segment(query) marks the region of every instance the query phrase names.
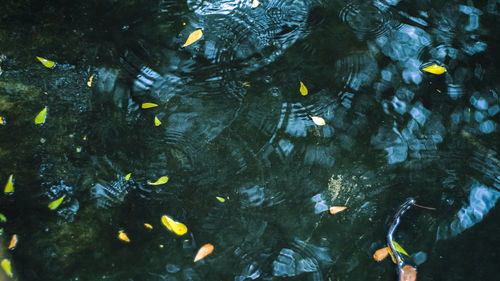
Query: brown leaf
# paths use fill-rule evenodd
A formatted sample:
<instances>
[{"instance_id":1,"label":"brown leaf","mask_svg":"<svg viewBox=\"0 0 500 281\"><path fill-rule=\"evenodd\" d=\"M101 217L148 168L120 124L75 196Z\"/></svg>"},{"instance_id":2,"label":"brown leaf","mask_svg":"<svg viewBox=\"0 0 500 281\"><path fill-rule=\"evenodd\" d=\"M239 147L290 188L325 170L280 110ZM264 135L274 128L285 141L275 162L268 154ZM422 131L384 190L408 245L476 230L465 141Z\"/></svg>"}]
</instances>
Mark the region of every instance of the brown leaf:
<instances>
[{"instance_id":1,"label":"brown leaf","mask_svg":"<svg viewBox=\"0 0 500 281\"><path fill-rule=\"evenodd\" d=\"M417 274L416 269L408 265L405 265L401 270L399 278L399 281L416 281L416 276Z\"/></svg>"},{"instance_id":2,"label":"brown leaf","mask_svg":"<svg viewBox=\"0 0 500 281\"><path fill-rule=\"evenodd\" d=\"M194 259L194 262L196 262L202 259L208 255L214 250L214 246L212 244L208 243L204 245L198 250L198 251Z\"/></svg>"},{"instance_id":3,"label":"brown leaf","mask_svg":"<svg viewBox=\"0 0 500 281\"><path fill-rule=\"evenodd\" d=\"M345 206L331 206L329 209L330 214L334 215L335 214L339 212L343 211L348 208Z\"/></svg>"},{"instance_id":4,"label":"brown leaf","mask_svg":"<svg viewBox=\"0 0 500 281\"><path fill-rule=\"evenodd\" d=\"M387 247L379 249L374 253L373 258L378 262L379 262L383 260L389 255L390 251L390 247Z\"/></svg>"}]
</instances>

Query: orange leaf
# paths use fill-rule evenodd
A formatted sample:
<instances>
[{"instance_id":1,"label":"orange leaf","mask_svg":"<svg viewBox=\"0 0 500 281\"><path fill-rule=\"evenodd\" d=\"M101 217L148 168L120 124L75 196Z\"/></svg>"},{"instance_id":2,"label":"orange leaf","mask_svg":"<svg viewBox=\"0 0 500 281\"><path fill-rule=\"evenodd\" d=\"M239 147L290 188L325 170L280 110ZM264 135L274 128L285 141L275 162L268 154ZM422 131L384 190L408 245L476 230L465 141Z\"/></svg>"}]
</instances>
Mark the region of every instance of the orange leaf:
<instances>
[{"instance_id":1,"label":"orange leaf","mask_svg":"<svg viewBox=\"0 0 500 281\"><path fill-rule=\"evenodd\" d=\"M331 214L333 215L339 212L343 211L348 208L344 206L333 206L329 208L330 215Z\"/></svg>"},{"instance_id":2,"label":"orange leaf","mask_svg":"<svg viewBox=\"0 0 500 281\"><path fill-rule=\"evenodd\" d=\"M373 258L378 262L379 262L383 260L389 255L390 251L390 247L387 247L379 249L374 253Z\"/></svg>"},{"instance_id":3,"label":"orange leaf","mask_svg":"<svg viewBox=\"0 0 500 281\"><path fill-rule=\"evenodd\" d=\"M18 238L17 234L14 234L11 239L10 243L8 247L8 249L12 250L16 247L18 242Z\"/></svg>"},{"instance_id":4,"label":"orange leaf","mask_svg":"<svg viewBox=\"0 0 500 281\"><path fill-rule=\"evenodd\" d=\"M203 245L198 251L194 259L194 262L196 262L202 259L208 255L211 254L214 249L214 247L212 244L208 243L204 245Z\"/></svg>"},{"instance_id":5,"label":"orange leaf","mask_svg":"<svg viewBox=\"0 0 500 281\"><path fill-rule=\"evenodd\" d=\"M416 276L417 274L416 269L408 265L405 265L401 270L399 278L399 281L416 281Z\"/></svg>"}]
</instances>

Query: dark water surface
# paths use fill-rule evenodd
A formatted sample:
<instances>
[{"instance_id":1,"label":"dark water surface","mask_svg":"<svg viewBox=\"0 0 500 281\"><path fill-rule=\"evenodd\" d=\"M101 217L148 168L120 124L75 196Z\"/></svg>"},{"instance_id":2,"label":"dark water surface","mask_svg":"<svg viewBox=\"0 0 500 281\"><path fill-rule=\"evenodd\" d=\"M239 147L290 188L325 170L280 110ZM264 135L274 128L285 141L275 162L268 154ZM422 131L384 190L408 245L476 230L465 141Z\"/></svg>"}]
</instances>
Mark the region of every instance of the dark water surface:
<instances>
[{"instance_id":1,"label":"dark water surface","mask_svg":"<svg viewBox=\"0 0 500 281\"><path fill-rule=\"evenodd\" d=\"M263 0L253 9L251 0L197 0L2 1L0 5L0 51L2 55L0 83L0 115L7 123L0 126L0 179L1 189L13 173L15 193L0 195L0 212L8 218L2 225L0 256L11 260L15 280L396 280L395 267L388 259L377 264L372 253L386 245L385 237L395 211L409 196L437 211L413 208L405 214L394 238L411 255L404 260L418 268L418 280L497 280L500 216L496 203L500 195L499 124L500 94L500 0L420 1L379 0L375 1ZM188 234L177 237L161 224L161 215L168 215L188 226ZM216 246L213 253L197 263L192 262L198 248L207 242ZM189 34L200 27L204 36L191 46L181 48ZM420 70L431 64L443 65L447 71L439 76ZM33 119L47 105L47 122L36 126ZM36 55L58 63L50 70L36 60ZM348 206L347 210L335 215L328 214L328 206ZM20 236L15 250L6 250L12 234ZM52 212L46 205L64 195L62 204ZM168 175L167 184L154 186L146 183ZM130 244L117 239L120 229L128 234ZM315 125L310 116L324 117L325 126ZM299 91L300 81L307 86L309 94L303 97ZM157 103L157 108L141 109L143 102ZM155 116L163 123L155 127ZM91 88L86 83L93 74Z\"/></svg>"}]
</instances>

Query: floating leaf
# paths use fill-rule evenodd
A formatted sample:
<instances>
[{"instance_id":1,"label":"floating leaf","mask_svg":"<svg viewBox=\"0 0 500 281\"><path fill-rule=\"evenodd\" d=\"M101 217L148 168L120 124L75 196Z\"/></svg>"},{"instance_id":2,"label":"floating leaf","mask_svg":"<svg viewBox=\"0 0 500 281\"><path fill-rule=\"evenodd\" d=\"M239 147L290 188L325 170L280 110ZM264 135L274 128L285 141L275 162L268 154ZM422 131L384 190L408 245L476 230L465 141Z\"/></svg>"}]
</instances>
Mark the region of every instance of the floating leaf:
<instances>
[{"instance_id":1,"label":"floating leaf","mask_svg":"<svg viewBox=\"0 0 500 281\"><path fill-rule=\"evenodd\" d=\"M151 224L145 223L144 222L144 226L149 229L153 229L153 226Z\"/></svg>"},{"instance_id":2,"label":"floating leaf","mask_svg":"<svg viewBox=\"0 0 500 281\"><path fill-rule=\"evenodd\" d=\"M35 57L46 67L49 68L53 68L55 66L55 62L48 60L44 58L38 57L39 56Z\"/></svg>"},{"instance_id":3,"label":"floating leaf","mask_svg":"<svg viewBox=\"0 0 500 281\"><path fill-rule=\"evenodd\" d=\"M226 202L225 201L225 198L217 196L216 199L222 203Z\"/></svg>"},{"instance_id":4,"label":"floating leaf","mask_svg":"<svg viewBox=\"0 0 500 281\"><path fill-rule=\"evenodd\" d=\"M306 96L308 94L308 90L307 88L301 80L300 82L300 88L299 90L302 95L302 96Z\"/></svg>"},{"instance_id":5,"label":"floating leaf","mask_svg":"<svg viewBox=\"0 0 500 281\"><path fill-rule=\"evenodd\" d=\"M168 176L162 176L164 177L160 177L157 181L153 182L148 181L146 182L150 185L160 185L164 184L168 182Z\"/></svg>"},{"instance_id":6,"label":"floating leaf","mask_svg":"<svg viewBox=\"0 0 500 281\"><path fill-rule=\"evenodd\" d=\"M17 245L18 241L18 237L17 234L14 234L12 237L8 247L9 250L14 250L14 249Z\"/></svg>"},{"instance_id":7,"label":"floating leaf","mask_svg":"<svg viewBox=\"0 0 500 281\"><path fill-rule=\"evenodd\" d=\"M187 227L183 224L179 222L174 221L173 219L165 215L163 215L161 219L162 222L166 228L170 231L171 231L180 236L186 234L187 232Z\"/></svg>"},{"instance_id":8,"label":"floating leaf","mask_svg":"<svg viewBox=\"0 0 500 281\"><path fill-rule=\"evenodd\" d=\"M142 106L143 109L146 109L156 107L158 106L158 104L152 103L143 103Z\"/></svg>"},{"instance_id":9,"label":"floating leaf","mask_svg":"<svg viewBox=\"0 0 500 281\"><path fill-rule=\"evenodd\" d=\"M203 33L201 29L196 29L198 30L193 31L188 37L186 41L182 47L186 47L192 44L197 41L202 37Z\"/></svg>"},{"instance_id":10,"label":"floating leaf","mask_svg":"<svg viewBox=\"0 0 500 281\"><path fill-rule=\"evenodd\" d=\"M373 258L378 262L379 262L383 260L389 255L390 251L390 247L386 247L379 249L374 253Z\"/></svg>"},{"instance_id":11,"label":"floating leaf","mask_svg":"<svg viewBox=\"0 0 500 281\"><path fill-rule=\"evenodd\" d=\"M88 83L87 81L87 86L90 87L92 86L92 80L93 82L94 75L90 76Z\"/></svg>"},{"instance_id":12,"label":"floating leaf","mask_svg":"<svg viewBox=\"0 0 500 281\"><path fill-rule=\"evenodd\" d=\"M125 179L126 181L130 180L132 173L128 173L127 175L126 173Z\"/></svg>"},{"instance_id":13,"label":"floating leaf","mask_svg":"<svg viewBox=\"0 0 500 281\"><path fill-rule=\"evenodd\" d=\"M127 235L123 230L119 230L118 237L121 240L127 242L127 243L131 241Z\"/></svg>"},{"instance_id":14,"label":"floating leaf","mask_svg":"<svg viewBox=\"0 0 500 281\"><path fill-rule=\"evenodd\" d=\"M77 148L76 146L76 152L79 153L82 151L82 147L78 146Z\"/></svg>"},{"instance_id":15,"label":"floating leaf","mask_svg":"<svg viewBox=\"0 0 500 281\"><path fill-rule=\"evenodd\" d=\"M252 6L250 7L254 8L258 7L260 3L259 4L259 0L252 0Z\"/></svg>"},{"instance_id":16,"label":"floating leaf","mask_svg":"<svg viewBox=\"0 0 500 281\"><path fill-rule=\"evenodd\" d=\"M326 124L326 123L324 119L320 117L314 116L312 116L310 117L315 124L319 126L327 125Z\"/></svg>"},{"instance_id":17,"label":"floating leaf","mask_svg":"<svg viewBox=\"0 0 500 281\"><path fill-rule=\"evenodd\" d=\"M401 270L399 278L400 281L416 281L417 272L416 269L408 265L405 265Z\"/></svg>"},{"instance_id":18,"label":"floating leaf","mask_svg":"<svg viewBox=\"0 0 500 281\"><path fill-rule=\"evenodd\" d=\"M35 119L35 124L41 124L45 123L47 111L47 106L45 106L38 114Z\"/></svg>"},{"instance_id":19,"label":"floating leaf","mask_svg":"<svg viewBox=\"0 0 500 281\"><path fill-rule=\"evenodd\" d=\"M395 241L392 241L394 247L396 251L397 251L407 256L409 256L407 252Z\"/></svg>"},{"instance_id":20,"label":"floating leaf","mask_svg":"<svg viewBox=\"0 0 500 281\"><path fill-rule=\"evenodd\" d=\"M154 120L155 126L160 126L162 123L158 118L156 115Z\"/></svg>"},{"instance_id":21,"label":"floating leaf","mask_svg":"<svg viewBox=\"0 0 500 281\"><path fill-rule=\"evenodd\" d=\"M194 262L196 262L202 259L213 252L214 248L214 247L212 244L208 243L200 247L200 248L197 253L194 259Z\"/></svg>"},{"instance_id":22,"label":"floating leaf","mask_svg":"<svg viewBox=\"0 0 500 281\"><path fill-rule=\"evenodd\" d=\"M8 276L12 278L13 276L13 274L10 260L6 259L4 259L1 261L1 265L3 269L7 275Z\"/></svg>"},{"instance_id":23,"label":"floating leaf","mask_svg":"<svg viewBox=\"0 0 500 281\"><path fill-rule=\"evenodd\" d=\"M438 75L442 74L447 71L446 70L445 68L436 64L435 64L422 68L422 72L423 71Z\"/></svg>"},{"instance_id":24,"label":"floating leaf","mask_svg":"<svg viewBox=\"0 0 500 281\"><path fill-rule=\"evenodd\" d=\"M331 206L329 209L330 214L334 215L335 214L339 212L343 211L348 208L344 206Z\"/></svg>"},{"instance_id":25,"label":"floating leaf","mask_svg":"<svg viewBox=\"0 0 500 281\"><path fill-rule=\"evenodd\" d=\"M6 125L6 122L5 118L4 118L0 116L0 125Z\"/></svg>"},{"instance_id":26,"label":"floating leaf","mask_svg":"<svg viewBox=\"0 0 500 281\"><path fill-rule=\"evenodd\" d=\"M65 195L63 195L63 196L55 200L48 204L48 208L52 210L53 210L57 209L64 199L65 197Z\"/></svg>"},{"instance_id":27,"label":"floating leaf","mask_svg":"<svg viewBox=\"0 0 500 281\"><path fill-rule=\"evenodd\" d=\"M1 213L0 214L0 222L6 222L7 220L6 216Z\"/></svg>"},{"instance_id":28,"label":"floating leaf","mask_svg":"<svg viewBox=\"0 0 500 281\"><path fill-rule=\"evenodd\" d=\"M10 194L14 192L13 179L13 175L12 173L9 177L9 178L5 186L4 191L5 194Z\"/></svg>"}]
</instances>

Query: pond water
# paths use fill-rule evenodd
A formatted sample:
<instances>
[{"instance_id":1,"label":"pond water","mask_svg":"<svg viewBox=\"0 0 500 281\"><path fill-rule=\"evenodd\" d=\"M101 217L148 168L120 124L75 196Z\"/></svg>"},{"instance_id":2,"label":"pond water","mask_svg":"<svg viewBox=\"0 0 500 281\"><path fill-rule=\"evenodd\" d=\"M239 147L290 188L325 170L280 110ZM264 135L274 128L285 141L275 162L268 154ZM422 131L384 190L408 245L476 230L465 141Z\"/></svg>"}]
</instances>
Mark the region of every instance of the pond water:
<instances>
[{"instance_id":1,"label":"pond water","mask_svg":"<svg viewBox=\"0 0 500 281\"><path fill-rule=\"evenodd\" d=\"M500 0L409 1L399 0L342 1L300 0L129 0L53 1L3 0L0 6L0 52L2 56L0 90L0 179L2 190L12 174L14 191L0 194L0 212L8 219L1 223L0 258L11 261L13 279L0 272L0 280L358 280L396 280L396 266L388 259L378 263L372 258L375 251L386 246L387 231L399 206L411 196L421 205L435 207L436 211L414 208L405 213L393 238L410 254L403 259L418 269L418 280L493 280L498 275L500 215L496 202L500 196L499 124L500 108L499 56ZM164 214L186 225L189 231L181 237L171 232L160 222ZM201 261L192 262L197 250L208 242L216 249ZM181 48L192 31L199 29L204 33L200 40ZM421 69L435 63L447 71L436 75ZM45 123L34 124L35 116L47 106ZM44 66L35 57L39 56L57 64L52 69ZM348 206L346 210L331 216L329 206ZM20 240L13 250L6 249L13 234ZM54 211L48 208L49 203L63 197L62 203ZM164 175L170 179L163 185L149 185ZM121 230L130 238L128 243L117 238ZM326 124L317 126L311 117L321 117ZM142 103L155 103L157 107L142 109ZM301 94L302 83L309 94Z\"/></svg>"}]
</instances>

